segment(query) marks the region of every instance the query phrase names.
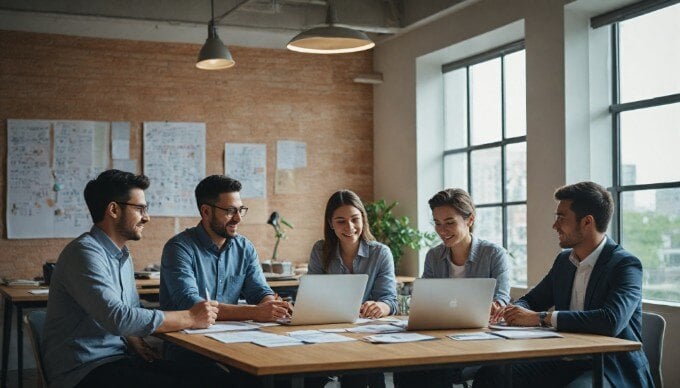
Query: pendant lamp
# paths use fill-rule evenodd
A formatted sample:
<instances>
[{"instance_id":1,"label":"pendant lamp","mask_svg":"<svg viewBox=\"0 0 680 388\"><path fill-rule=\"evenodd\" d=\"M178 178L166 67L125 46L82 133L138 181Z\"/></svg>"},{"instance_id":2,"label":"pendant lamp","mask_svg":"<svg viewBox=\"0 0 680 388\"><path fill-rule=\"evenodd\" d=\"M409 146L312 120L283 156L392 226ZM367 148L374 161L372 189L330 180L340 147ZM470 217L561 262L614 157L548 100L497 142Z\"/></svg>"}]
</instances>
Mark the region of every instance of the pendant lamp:
<instances>
[{"instance_id":1,"label":"pendant lamp","mask_svg":"<svg viewBox=\"0 0 680 388\"><path fill-rule=\"evenodd\" d=\"M208 37L205 42L199 53L196 65L197 68L207 70L217 70L229 68L235 65L235 62L232 58L231 54L228 49L220 39L217 32L214 20L214 7L213 0L211 0L211 19L208 25Z\"/></svg>"},{"instance_id":2,"label":"pendant lamp","mask_svg":"<svg viewBox=\"0 0 680 388\"><path fill-rule=\"evenodd\" d=\"M334 6L329 0L328 2L327 17L326 22L327 26L314 28L304 31L297 35L288 43L287 48L293 51L305 53L324 54L332 54L356 52L370 49L376 45L364 32L349 28L337 26L338 21Z\"/></svg>"}]
</instances>

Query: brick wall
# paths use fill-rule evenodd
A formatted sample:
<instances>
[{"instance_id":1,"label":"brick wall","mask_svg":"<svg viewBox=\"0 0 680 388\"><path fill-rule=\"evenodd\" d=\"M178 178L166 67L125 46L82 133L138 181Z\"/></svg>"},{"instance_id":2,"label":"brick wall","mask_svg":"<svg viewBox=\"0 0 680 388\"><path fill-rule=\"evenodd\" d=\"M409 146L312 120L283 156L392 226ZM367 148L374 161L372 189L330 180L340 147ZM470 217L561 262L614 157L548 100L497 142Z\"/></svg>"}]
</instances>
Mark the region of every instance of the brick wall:
<instances>
[{"instance_id":1,"label":"brick wall","mask_svg":"<svg viewBox=\"0 0 680 388\"><path fill-rule=\"evenodd\" d=\"M194 67L199 45L99 39L5 31L0 31L0 179L1 201L0 276L28 278L41 274L42 261L55 259L69 239L8 240L6 230L6 119L29 119L131 121L131 158L142 161L142 122L147 121L206 122L206 174L223 173L224 142L267 143L267 201L245 201L252 211L240 231L253 242L261 258L269 258L274 244L273 229L265 222L270 211L277 210L296 227L279 247L280 258L306 262L313 242L322 237L323 211L328 195L340 188L350 188L369 201L373 196L372 87L351 82L355 75L372 71L372 53L363 53L335 56L307 55L280 50L229 47L237 63L234 68L215 72L201 71ZM155 217L145 229L143 240L129 243L137 269L159 261L163 244L175 233L198 223L198 218ZM307 144L308 167L298 176L298 194L275 194L276 140L304 140Z\"/></svg>"}]
</instances>

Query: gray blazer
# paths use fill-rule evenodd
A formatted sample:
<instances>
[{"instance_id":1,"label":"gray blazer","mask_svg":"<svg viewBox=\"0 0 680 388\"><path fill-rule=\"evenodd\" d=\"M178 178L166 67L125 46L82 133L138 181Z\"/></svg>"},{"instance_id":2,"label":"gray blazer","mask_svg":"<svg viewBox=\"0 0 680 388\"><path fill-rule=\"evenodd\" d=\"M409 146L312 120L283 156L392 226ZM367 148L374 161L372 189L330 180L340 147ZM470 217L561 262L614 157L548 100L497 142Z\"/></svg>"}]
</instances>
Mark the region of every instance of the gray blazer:
<instances>
[{"instance_id":1,"label":"gray blazer","mask_svg":"<svg viewBox=\"0 0 680 388\"><path fill-rule=\"evenodd\" d=\"M471 248L468 258L465 263L465 278L493 278L497 280L494 296L494 300L507 304L510 300L509 263L508 253L504 248L493 243L482 239L476 238L473 234ZM449 271L450 249L443 244L441 244L429 250L426 256L422 278L449 278Z\"/></svg>"}]
</instances>

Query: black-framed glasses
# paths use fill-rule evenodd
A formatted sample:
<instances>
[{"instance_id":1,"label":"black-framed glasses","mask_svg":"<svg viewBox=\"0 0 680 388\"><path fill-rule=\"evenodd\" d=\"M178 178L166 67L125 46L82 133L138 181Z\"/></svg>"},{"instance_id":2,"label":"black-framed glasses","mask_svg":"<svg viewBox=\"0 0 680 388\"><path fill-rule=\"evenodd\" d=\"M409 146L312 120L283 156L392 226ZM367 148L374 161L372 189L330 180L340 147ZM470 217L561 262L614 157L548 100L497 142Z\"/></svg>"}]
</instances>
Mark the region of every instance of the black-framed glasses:
<instances>
[{"instance_id":1,"label":"black-framed glasses","mask_svg":"<svg viewBox=\"0 0 680 388\"><path fill-rule=\"evenodd\" d=\"M227 216L232 217L237 213L242 217L246 215L248 211L248 207L244 206L238 207L229 207L225 208L218 206L214 204L207 204L210 206L224 211L225 212Z\"/></svg>"},{"instance_id":2,"label":"black-framed glasses","mask_svg":"<svg viewBox=\"0 0 680 388\"><path fill-rule=\"evenodd\" d=\"M124 202L114 201L116 203L120 205L132 206L132 207L136 208L140 215L149 215L148 211L149 207L148 204L144 205Z\"/></svg>"}]
</instances>

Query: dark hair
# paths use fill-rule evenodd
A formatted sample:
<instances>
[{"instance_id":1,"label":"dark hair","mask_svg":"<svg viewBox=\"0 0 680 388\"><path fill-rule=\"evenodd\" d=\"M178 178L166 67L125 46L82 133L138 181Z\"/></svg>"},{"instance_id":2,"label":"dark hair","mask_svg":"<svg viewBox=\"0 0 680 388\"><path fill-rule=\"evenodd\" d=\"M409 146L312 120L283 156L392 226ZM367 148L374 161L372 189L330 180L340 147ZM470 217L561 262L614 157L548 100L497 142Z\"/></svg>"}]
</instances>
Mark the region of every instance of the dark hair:
<instances>
[{"instance_id":1,"label":"dark hair","mask_svg":"<svg viewBox=\"0 0 680 388\"><path fill-rule=\"evenodd\" d=\"M591 214L595 220L597 232L604 233L612 216L614 208L613 199L610 193L603 187L593 182L586 181L564 186L557 189L554 194L555 200L572 200L570 208L575 214L578 222L584 217Z\"/></svg>"},{"instance_id":2,"label":"dark hair","mask_svg":"<svg viewBox=\"0 0 680 388\"><path fill-rule=\"evenodd\" d=\"M436 207L447 206L451 207L466 220L471 216L475 216L476 213L475 206L469 194L464 190L456 188L450 188L441 191L434 195L428 202L431 210L434 210ZM474 225L470 225L470 232L472 232Z\"/></svg>"},{"instance_id":3,"label":"dark hair","mask_svg":"<svg viewBox=\"0 0 680 388\"><path fill-rule=\"evenodd\" d=\"M142 175L136 175L129 172L125 172L118 170L112 169L103 172L95 179L88 182L85 187L84 192L84 197L94 223L97 223L103 220L106 208L111 202L127 202L130 198L130 190L137 188L145 191L150 185L149 177Z\"/></svg>"},{"instance_id":4,"label":"dark hair","mask_svg":"<svg viewBox=\"0 0 680 388\"><path fill-rule=\"evenodd\" d=\"M237 180L223 175L212 175L203 179L195 188L195 195L199 211L202 204L214 205L219 199L220 194L224 193L239 192L242 187L241 183Z\"/></svg>"},{"instance_id":5,"label":"dark hair","mask_svg":"<svg viewBox=\"0 0 680 388\"><path fill-rule=\"evenodd\" d=\"M324 271L328 269L334 253L338 246L338 239L331 227L333 213L339 208L346 205L350 205L358 209L362 216L363 225L361 238L365 241L374 241L375 239L371 232L368 223L367 213L361 200L357 194L349 190L340 190L331 195L326 206L324 218L324 238L322 250L322 258Z\"/></svg>"}]
</instances>

